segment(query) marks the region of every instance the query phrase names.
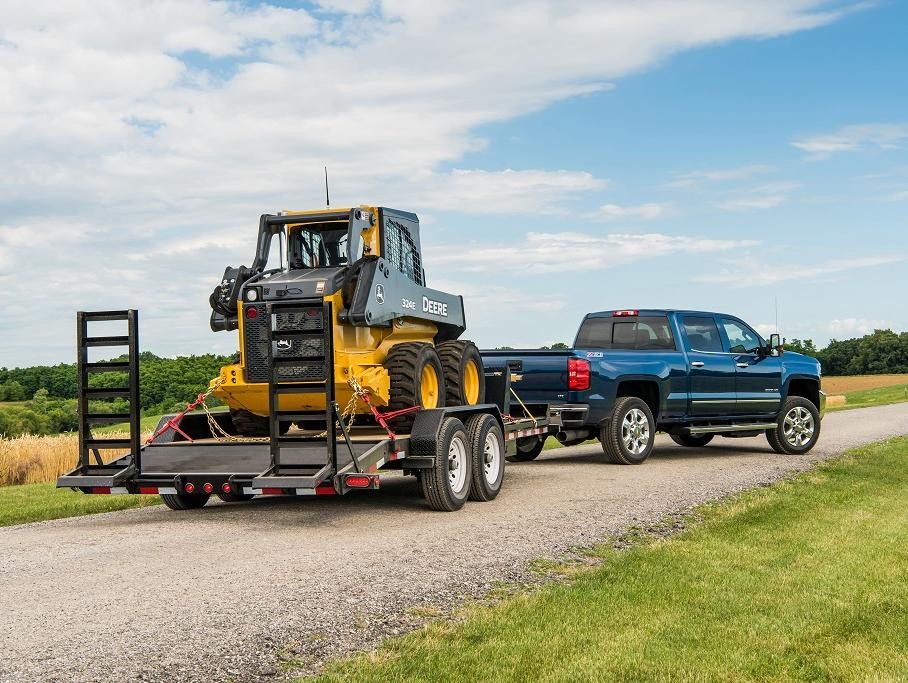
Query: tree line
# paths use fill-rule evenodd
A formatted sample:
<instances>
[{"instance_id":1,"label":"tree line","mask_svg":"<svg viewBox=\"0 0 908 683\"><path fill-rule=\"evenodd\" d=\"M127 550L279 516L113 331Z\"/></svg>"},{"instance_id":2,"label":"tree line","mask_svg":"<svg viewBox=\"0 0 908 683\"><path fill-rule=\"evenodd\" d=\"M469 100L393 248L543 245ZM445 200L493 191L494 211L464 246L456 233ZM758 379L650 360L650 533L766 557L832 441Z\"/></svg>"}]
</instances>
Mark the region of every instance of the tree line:
<instances>
[{"instance_id":1,"label":"tree line","mask_svg":"<svg viewBox=\"0 0 908 683\"><path fill-rule=\"evenodd\" d=\"M823 374L835 376L873 374L895 374L908 373L908 332L896 333L889 329L876 331L863 337L844 340L832 340L823 349L818 349L812 339L793 339L785 343L785 349L814 357L820 361Z\"/></svg>"}]
</instances>

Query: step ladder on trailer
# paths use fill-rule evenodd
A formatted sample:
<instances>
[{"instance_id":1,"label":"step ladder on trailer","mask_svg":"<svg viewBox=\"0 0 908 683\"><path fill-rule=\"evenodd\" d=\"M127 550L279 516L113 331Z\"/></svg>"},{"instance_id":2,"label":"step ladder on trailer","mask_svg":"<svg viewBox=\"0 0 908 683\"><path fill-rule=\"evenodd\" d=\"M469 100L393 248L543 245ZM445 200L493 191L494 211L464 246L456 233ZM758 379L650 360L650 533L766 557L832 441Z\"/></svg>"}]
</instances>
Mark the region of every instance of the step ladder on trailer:
<instances>
[{"instance_id":1,"label":"step ladder on trailer","mask_svg":"<svg viewBox=\"0 0 908 683\"><path fill-rule=\"evenodd\" d=\"M258 490L294 489L298 492L314 492L321 485L334 484L328 481L338 472L338 423L355 469L359 471L358 463L346 428L341 418L335 398L332 303L319 299L314 301L272 302L266 304L266 330L269 379L270 468L253 479L251 487ZM325 412L305 412L280 409L280 396L302 393L325 394ZM325 418L326 437L281 435L281 423L312 420ZM290 463L284 456L289 450L307 443L325 444L324 462Z\"/></svg>"},{"instance_id":2,"label":"step ladder on trailer","mask_svg":"<svg viewBox=\"0 0 908 683\"><path fill-rule=\"evenodd\" d=\"M77 366L79 441L79 458L77 468L58 479L58 486L87 487L117 487L140 470L140 407L138 349L138 311L131 309L124 311L77 312ZM102 321L125 321L127 327L125 335L89 336L89 323ZM89 349L101 347L126 347L127 360L89 362ZM92 374L121 371L127 375L127 386L109 387L93 387L89 381ZM129 438L100 438L93 435L91 426L116 424L127 423L129 427ZM92 401L107 400L125 398L129 403L129 412L93 412ZM100 451L129 449L128 461L122 456L105 463Z\"/></svg>"}]
</instances>

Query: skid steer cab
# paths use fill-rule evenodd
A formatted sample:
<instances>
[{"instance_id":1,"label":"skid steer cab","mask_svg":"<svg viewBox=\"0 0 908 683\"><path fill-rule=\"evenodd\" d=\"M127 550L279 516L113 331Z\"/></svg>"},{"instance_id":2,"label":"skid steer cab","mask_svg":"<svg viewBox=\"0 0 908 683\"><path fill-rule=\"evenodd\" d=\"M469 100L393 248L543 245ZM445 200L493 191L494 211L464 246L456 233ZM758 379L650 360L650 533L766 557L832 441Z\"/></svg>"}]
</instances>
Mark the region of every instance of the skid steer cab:
<instances>
[{"instance_id":1,"label":"skid steer cab","mask_svg":"<svg viewBox=\"0 0 908 683\"><path fill-rule=\"evenodd\" d=\"M248 436L264 436L269 434L269 416L277 412L282 432L292 427L324 426L330 395L350 412L372 420L371 406L355 399L356 386L365 391L371 404L393 413L412 408L429 409L480 404L484 401L485 381L480 354L473 343L459 338L466 328L462 297L428 288L420 244L419 222L416 214L382 207L361 206L352 208L267 214L260 217L255 256L251 266L229 267L210 298L212 330L239 330L239 363L224 367L214 384L214 394L227 405L238 433ZM396 429L408 429L416 416L410 412L400 414L391 421ZM269 383L289 386L272 406L269 396Z\"/></svg>"}]
</instances>

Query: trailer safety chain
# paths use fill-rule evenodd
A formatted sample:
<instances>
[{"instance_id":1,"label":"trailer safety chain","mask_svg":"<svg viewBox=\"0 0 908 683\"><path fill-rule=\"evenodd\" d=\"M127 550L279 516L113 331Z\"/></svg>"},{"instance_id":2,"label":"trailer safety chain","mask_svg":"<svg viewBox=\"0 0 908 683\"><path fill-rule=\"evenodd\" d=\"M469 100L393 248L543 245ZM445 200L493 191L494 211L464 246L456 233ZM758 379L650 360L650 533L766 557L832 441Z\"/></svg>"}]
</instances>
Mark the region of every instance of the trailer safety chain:
<instances>
[{"instance_id":1,"label":"trailer safety chain","mask_svg":"<svg viewBox=\"0 0 908 683\"><path fill-rule=\"evenodd\" d=\"M146 440L146 444L152 443L157 438L171 428L192 443L193 439L189 436L179 427L179 423L186 414L200 407L204 410L208 418L210 425L213 421L219 430L220 428L213 419L205 401L215 390L225 383L224 377L217 377L205 392L198 394L195 400L187 405L185 409L171 418L162 426L158 429Z\"/></svg>"}]
</instances>

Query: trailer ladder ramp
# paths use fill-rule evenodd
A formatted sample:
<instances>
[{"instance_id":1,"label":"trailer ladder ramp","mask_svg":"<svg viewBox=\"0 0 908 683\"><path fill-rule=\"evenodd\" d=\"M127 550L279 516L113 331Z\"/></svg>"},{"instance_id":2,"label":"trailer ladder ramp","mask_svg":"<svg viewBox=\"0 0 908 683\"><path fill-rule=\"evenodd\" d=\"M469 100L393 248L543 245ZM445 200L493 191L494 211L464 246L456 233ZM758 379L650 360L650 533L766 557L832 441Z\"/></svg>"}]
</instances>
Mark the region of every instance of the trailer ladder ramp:
<instances>
[{"instance_id":1,"label":"trailer ladder ramp","mask_svg":"<svg viewBox=\"0 0 908 683\"><path fill-rule=\"evenodd\" d=\"M140 470L140 406L138 352L138 311L132 310L77 312L77 371L79 428L78 465L74 470L58 478L57 485L63 487L117 487ZM89 336L89 322L126 321L126 335L102 336ZM89 362L89 349L100 347L127 347L127 360ZM89 380L94 373L124 372L127 376L127 386L107 387L93 387ZM94 436L91 431L92 425L129 424L129 437L103 438ZM104 412L98 410L98 401L125 398L129 403L129 412ZM112 461L105 463L100 451L129 449L129 456L118 456Z\"/></svg>"},{"instance_id":2,"label":"trailer ladder ramp","mask_svg":"<svg viewBox=\"0 0 908 683\"><path fill-rule=\"evenodd\" d=\"M266 304L267 358L269 366L269 391L270 467L252 480L252 490L279 489L294 489L299 493L315 492L317 488L329 482L339 472L337 423L341 423L341 432L355 470L360 471L358 460L338 409L335 398L331 303L319 299L314 301L272 302ZM325 411L326 437L322 439L304 436L281 435L280 423L312 419L313 413L280 409L280 395L315 393L325 395ZM292 449L294 444L314 443L325 444L324 461L313 464L292 464L282 459L283 451Z\"/></svg>"}]
</instances>

